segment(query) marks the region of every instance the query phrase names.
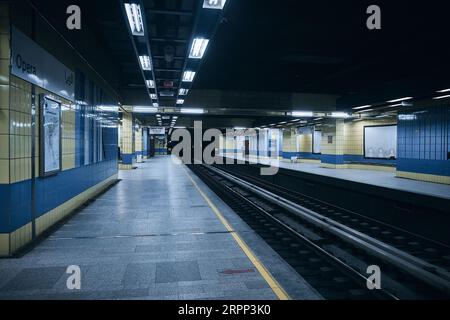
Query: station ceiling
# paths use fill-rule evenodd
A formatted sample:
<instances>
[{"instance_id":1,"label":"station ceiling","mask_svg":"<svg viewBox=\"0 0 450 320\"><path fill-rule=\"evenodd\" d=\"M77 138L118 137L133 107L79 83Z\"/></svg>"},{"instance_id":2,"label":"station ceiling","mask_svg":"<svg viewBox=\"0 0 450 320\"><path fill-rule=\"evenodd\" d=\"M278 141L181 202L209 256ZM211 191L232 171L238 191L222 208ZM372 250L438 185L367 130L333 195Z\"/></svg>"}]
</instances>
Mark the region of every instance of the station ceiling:
<instances>
[{"instance_id":1,"label":"station ceiling","mask_svg":"<svg viewBox=\"0 0 450 320\"><path fill-rule=\"evenodd\" d=\"M445 1L430 0L425 7L422 2L402 0L378 1L382 16L382 30L371 31L366 28L366 9L374 1L356 0L339 1L331 0L301 1L295 0L276 1L228 0L222 16L214 16L216 29L209 31L213 36L192 85L191 92L186 98L185 105L206 103L213 92L217 96L215 108L230 109L259 109L263 112L278 108L291 110L298 108L294 94L305 93L325 97L323 107L349 108L407 96L426 95L439 89L450 88L450 48L448 41L450 26L448 20L449 4ZM121 1L101 0L63 0L57 1L31 0L51 22L105 77L122 97L124 105L150 105L154 102L149 97L124 16ZM190 41L207 16L201 16L201 0L143 0L155 78L159 92L168 91L163 82L171 80L176 89L186 61ZM73 3L82 7L83 29L76 32L65 29L65 8ZM103 50L94 53L83 39L85 33L93 34ZM243 97L269 96L274 103L262 103L258 106L251 105L254 99L248 98L248 106L242 104ZM177 94L159 100L160 105L175 106ZM233 117L232 110L226 116Z\"/></svg>"}]
</instances>

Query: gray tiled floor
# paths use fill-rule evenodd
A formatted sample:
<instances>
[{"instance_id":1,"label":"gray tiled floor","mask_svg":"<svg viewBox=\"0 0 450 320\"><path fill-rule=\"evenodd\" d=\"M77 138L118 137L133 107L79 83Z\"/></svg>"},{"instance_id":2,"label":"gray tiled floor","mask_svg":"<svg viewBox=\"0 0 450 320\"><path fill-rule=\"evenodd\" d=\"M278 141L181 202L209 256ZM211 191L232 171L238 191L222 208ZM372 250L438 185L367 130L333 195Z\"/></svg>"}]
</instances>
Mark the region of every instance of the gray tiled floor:
<instances>
[{"instance_id":1,"label":"gray tiled floor","mask_svg":"<svg viewBox=\"0 0 450 320\"><path fill-rule=\"evenodd\" d=\"M201 196L191 181L185 168L174 164L169 157L159 157L147 161L136 170L120 172L121 181L98 198L30 252L19 259L0 259L0 299L16 298L21 299L228 299L275 299L276 296ZM266 266L279 280L292 297L298 299L321 299L318 295L232 211L197 178L193 177L200 187L212 200ZM69 276L65 271L69 265L78 265L81 269L81 291L72 291L67 289L66 283ZM223 271L232 269L247 270L244 274L229 275Z\"/></svg>"},{"instance_id":2,"label":"gray tiled floor","mask_svg":"<svg viewBox=\"0 0 450 320\"><path fill-rule=\"evenodd\" d=\"M271 165L287 169L321 175L346 180L384 187L387 188L422 194L448 199L450 199L450 185L405 179L396 177L394 173L388 172L369 170L347 169L334 169L322 168L319 164L303 163L292 163L280 161L273 161ZM269 160L263 159L259 163L267 164ZM256 162L256 158L251 158L250 162ZM238 159L243 159L241 155Z\"/></svg>"}]
</instances>

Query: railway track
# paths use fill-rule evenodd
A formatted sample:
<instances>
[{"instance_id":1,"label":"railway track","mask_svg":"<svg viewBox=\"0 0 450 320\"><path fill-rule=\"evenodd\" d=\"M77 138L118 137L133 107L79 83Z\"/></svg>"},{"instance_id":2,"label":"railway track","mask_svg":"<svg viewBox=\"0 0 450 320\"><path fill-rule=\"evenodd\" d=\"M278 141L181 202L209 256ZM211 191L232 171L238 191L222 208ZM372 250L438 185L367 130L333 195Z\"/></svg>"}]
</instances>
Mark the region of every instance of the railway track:
<instances>
[{"instance_id":1,"label":"railway track","mask_svg":"<svg viewBox=\"0 0 450 320\"><path fill-rule=\"evenodd\" d=\"M437 299L450 297L450 278L444 255L441 260L429 250L421 250L424 246L440 253L447 248L443 245L414 235L402 230L302 195L297 194L252 177L234 175L224 170L209 166L196 165L189 168L196 174L215 192L254 230L307 281L326 299ZM368 277L367 266L377 265L382 271L382 283L380 290L368 290L367 285ZM397 241L401 245L394 246L382 239ZM383 239L370 236L378 231L383 235ZM403 246L403 241L414 242ZM414 247L416 251L402 250ZM388 237L388 230L393 237ZM369 228L371 232L364 233Z\"/></svg>"}]
</instances>

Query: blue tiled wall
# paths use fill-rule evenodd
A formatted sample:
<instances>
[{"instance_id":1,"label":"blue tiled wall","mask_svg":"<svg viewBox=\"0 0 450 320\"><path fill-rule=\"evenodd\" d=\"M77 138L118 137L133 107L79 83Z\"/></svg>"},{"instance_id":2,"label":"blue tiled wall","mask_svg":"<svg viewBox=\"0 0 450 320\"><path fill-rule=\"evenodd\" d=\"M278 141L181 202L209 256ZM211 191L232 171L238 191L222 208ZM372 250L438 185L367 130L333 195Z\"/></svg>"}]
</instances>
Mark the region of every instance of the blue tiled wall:
<instances>
[{"instance_id":1,"label":"blue tiled wall","mask_svg":"<svg viewBox=\"0 0 450 320\"><path fill-rule=\"evenodd\" d=\"M398 124L398 151L397 170L402 171L438 175L450 176L450 160L448 160L448 154L450 150L450 106L436 106L425 109L417 110L400 114Z\"/></svg>"}]
</instances>

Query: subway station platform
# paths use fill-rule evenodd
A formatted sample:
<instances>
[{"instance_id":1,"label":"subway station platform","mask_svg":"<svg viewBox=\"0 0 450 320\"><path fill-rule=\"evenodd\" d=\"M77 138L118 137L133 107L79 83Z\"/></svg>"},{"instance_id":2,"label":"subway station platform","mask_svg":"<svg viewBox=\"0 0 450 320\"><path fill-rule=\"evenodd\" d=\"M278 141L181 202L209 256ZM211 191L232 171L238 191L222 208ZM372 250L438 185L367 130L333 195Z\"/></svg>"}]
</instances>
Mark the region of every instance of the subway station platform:
<instances>
[{"instance_id":1,"label":"subway station platform","mask_svg":"<svg viewBox=\"0 0 450 320\"><path fill-rule=\"evenodd\" d=\"M262 158L250 157L245 159L251 163L256 163L274 166L290 170L298 171L323 176L360 183L391 189L408 192L445 199L450 199L450 185L419 181L396 177L394 172L365 169L333 169L321 167L319 163L292 163L284 161L271 160L267 158ZM244 160L244 157L238 155L234 156L227 154L226 157L235 159Z\"/></svg>"},{"instance_id":2,"label":"subway station platform","mask_svg":"<svg viewBox=\"0 0 450 320\"><path fill-rule=\"evenodd\" d=\"M120 172L120 181L69 219L47 238L18 258L0 259L0 299L153 299L157 300L182 299L268 300L277 299L322 299L319 295L226 205L184 166L175 164L170 157L157 157L138 165L138 169ZM69 276L65 271L70 264L81 268L81 290L69 290L66 284Z\"/></svg>"}]
</instances>

